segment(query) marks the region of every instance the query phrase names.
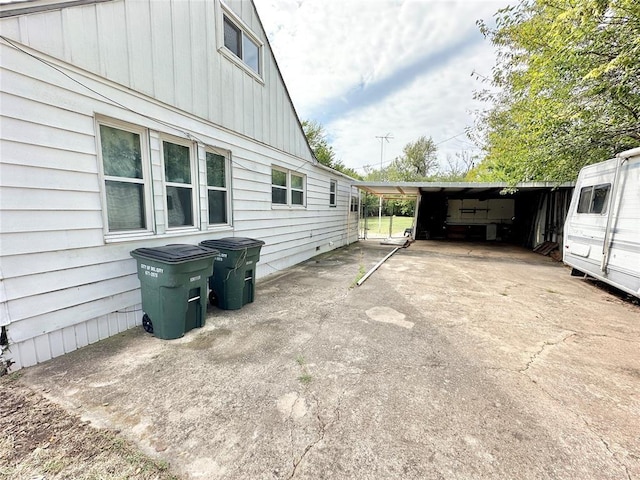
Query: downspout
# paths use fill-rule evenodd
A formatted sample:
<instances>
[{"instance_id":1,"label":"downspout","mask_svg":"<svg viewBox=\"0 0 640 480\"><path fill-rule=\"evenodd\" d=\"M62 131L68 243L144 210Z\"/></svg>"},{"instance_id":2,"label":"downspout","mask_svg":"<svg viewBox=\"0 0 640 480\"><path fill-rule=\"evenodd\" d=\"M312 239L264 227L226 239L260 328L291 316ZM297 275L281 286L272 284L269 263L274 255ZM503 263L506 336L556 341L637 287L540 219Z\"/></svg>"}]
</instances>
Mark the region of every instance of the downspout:
<instances>
[{"instance_id":1,"label":"downspout","mask_svg":"<svg viewBox=\"0 0 640 480\"><path fill-rule=\"evenodd\" d=\"M613 184L613 189L610 202L610 208L608 208L607 219L605 229L605 233L603 241L603 255L601 265L601 271L606 274L610 255L611 244L613 243L613 236L611 230L611 226L614 216L614 209L617 205L619 209L621 201L616 204L616 200L618 195L618 187L620 171L623 163L629 160L627 158L618 158ZM615 214L617 217L617 212Z\"/></svg>"}]
</instances>

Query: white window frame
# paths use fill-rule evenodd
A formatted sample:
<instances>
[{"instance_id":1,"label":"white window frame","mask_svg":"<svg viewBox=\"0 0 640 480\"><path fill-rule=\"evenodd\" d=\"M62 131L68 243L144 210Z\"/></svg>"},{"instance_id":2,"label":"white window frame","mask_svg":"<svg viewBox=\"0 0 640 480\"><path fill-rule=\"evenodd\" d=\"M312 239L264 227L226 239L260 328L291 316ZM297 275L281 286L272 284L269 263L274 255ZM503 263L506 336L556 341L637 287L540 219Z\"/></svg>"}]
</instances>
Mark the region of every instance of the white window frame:
<instances>
[{"instance_id":1,"label":"white window frame","mask_svg":"<svg viewBox=\"0 0 640 480\"><path fill-rule=\"evenodd\" d=\"M150 165L149 133L147 128L111 118L96 115L94 122L96 135L97 152L101 190L103 229L106 241L114 241L152 235L155 233L155 224L152 192L151 191L153 180ZM142 184L143 188L145 228L141 229L114 231L109 230L106 184L107 181L121 181L128 177L117 177L106 175L104 171L104 161L102 151L102 144L100 128L101 125L139 135L140 140L141 156L142 179L123 180L128 183Z\"/></svg>"},{"instance_id":2,"label":"white window frame","mask_svg":"<svg viewBox=\"0 0 640 480\"><path fill-rule=\"evenodd\" d=\"M288 170L273 166L271 168L271 198L272 206L281 207L285 207L289 205L289 187L290 183L288 175ZM273 202L273 187L285 191L285 203L277 203ZM277 185L273 184L273 172L274 170L285 174L285 186Z\"/></svg>"},{"instance_id":3,"label":"white window frame","mask_svg":"<svg viewBox=\"0 0 640 480\"><path fill-rule=\"evenodd\" d=\"M289 192L289 200L291 206L300 207L306 207L306 177L304 174L300 174L296 172L289 171L288 179L289 187L290 185ZM301 178L302 182L302 189L293 187L292 177L295 176ZM301 192L303 200L302 203L293 203L293 191L297 192Z\"/></svg>"},{"instance_id":4,"label":"white window frame","mask_svg":"<svg viewBox=\"0 0 640 480\"><path fill-rule=\"evenodd\" d=\"M200 185L196 160L197 154L197 145L187 140L164 134L159 134L163 192L162 190L165 226L167 232L199 230L200 224L200 218L198 205L199 197L199 185ZM189 184L185 183L171 182L167 181L165 169L164 146L165 142L171 143L189 148L189 160L191 179ZM184 188L188 185L192 191L191 205L192 211L192 224L173 227L169 225L169 212L167 198L167 187L173 187Z\"/></svg>"},{"instance_id":5,"label":"white window frame","mask_svg":"<svg viewBox=\"0 0 640 480\"><path fill-rule=\"evenodd\" d=\"M249 28L247 24L226 5L220 1L220 12L218 16L218 51L228 59L240 67L262 84L264 84L264 44L253 31ZM224 39L224 22L225 16L241 33L241 46L245 37L254 43L258 48L258 72L254 71L245 61L234 52L225 46Z\"/></svg>"},{"instance_id":6,"label":"white window frame","mask_svg":"<svg viewBox=\"0 0 640 480\"><path fill-rule=\"evenodd\" d=\"M272 198L272 208L298 208L303 209L307 207L307 176L304 174L296 171L292 171L284 168L271 165L271 176L274 170L279 171L286 174L286 186L282 186L271 184L271 188L278 188L286 191L286 203L274 203ZM292 193L293 191L302 192L303 200L302 204L294 204L292 200L293 198ZM302 189L292 187L292 176L296 176L302 178Z\"/></svg>"},{"instance_id":7,"label":"white window frame","mask_svg":"<svg viewBox=\"0 0 640 480\"><path fill-rule=\"evenodd\" d=\"M231 180L230 167L231 169L230 152L208 147L205 150L205 173L204 184L206 188L206 216L208 229L218 229L222 227L227 227L232 225L231 190L230 182ZM209 153L216 154L225 158L225 187L208 186L208 178L206 174L206 154ZM209 191L226 191L226 223L217 223L213 224L209 223L209 201L208 199Z\"/></svg>"},{"instance_id":8,"label":"white window frame","mask_svg":"<svg viewBox=\"0 0 640 480\"><path fill-rule=\"evenodd\" d=\"M337 180L333 179L330 179L329 196L329 206L332 207L337 207L337 198L338 184Z\"/></svg>"}]
</instances>

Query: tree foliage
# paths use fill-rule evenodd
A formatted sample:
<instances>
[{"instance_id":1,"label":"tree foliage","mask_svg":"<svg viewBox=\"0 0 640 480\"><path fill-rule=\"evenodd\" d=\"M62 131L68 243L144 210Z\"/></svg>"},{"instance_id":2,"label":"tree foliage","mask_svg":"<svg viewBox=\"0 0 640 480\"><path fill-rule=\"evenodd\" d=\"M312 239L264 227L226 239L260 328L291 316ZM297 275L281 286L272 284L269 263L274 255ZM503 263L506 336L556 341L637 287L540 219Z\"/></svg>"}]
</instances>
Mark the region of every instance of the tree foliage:
<instances>
[{"instance_id":1,"label":"tree foliage","mask_svg":"<svg viewBox=\"0 0 640 480\"><path fill-rule=\"evenodd\" d=\"M345 166L343 162L337 159L333 148L329 143L324 127L319 123L315 121L303 120L302 127L310 147L319 163L357 179L362 177L354 170Z\"/></svg>"},{"instance_id":2,"label":"tree foliage","mask_svg":"<svg viewBox=\"0 0 640 480\"><path fill-rule=\"evenodd\" d=\"M437 147L431 137L422 136L413 142L409 142L404 146L402 155L396 158L388 165L380 170L370 169L367 173L366 179L374 181L425 181L438 170Z\"/></svg>"},{"instance_id":3,"label":"tree foliage","mask_svg":"<svg viewBox=\"0 0 640 480\"><path fill-rule=\"evenodd\" d=\"M609 158L617 152L640 145L640 2L636 0L523 0L515 7L509 7L498 12L494 29L479 21L480 29L498 49L498 60L490 80L491 89L476 93L478 97L491 102L492 107L478 116L476 122L486 156L482 163L471 174L472 180L499 180L511 182L537 180L560 181L573 180L582 166Z\"/></svg>"}]
</instances>

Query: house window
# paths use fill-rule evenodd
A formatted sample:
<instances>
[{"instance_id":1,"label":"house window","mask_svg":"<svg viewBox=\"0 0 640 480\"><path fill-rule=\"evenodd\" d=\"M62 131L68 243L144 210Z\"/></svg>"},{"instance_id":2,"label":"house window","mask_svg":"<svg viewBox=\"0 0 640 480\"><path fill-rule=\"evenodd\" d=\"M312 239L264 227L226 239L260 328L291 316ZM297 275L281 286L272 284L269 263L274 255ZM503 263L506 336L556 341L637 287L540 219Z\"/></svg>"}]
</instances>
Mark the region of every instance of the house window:
<instances>
[{"instance_id":1,"label":"house window","mask_svg":"<svg viewBox=\"0 0 640 480\"><path fill-rule=\"evenodd\" d=\"M351 200L350 211L353 212L358 212L359 198L358 196L354 195L351 196Z\"/></svg>"},{"instance_id":2,"label":"house window","mask_svg":"<svg viewBox=\"0 0 640 480\"><path fill-rule=\"evenodd\" d=\"M581 213L602 214L606 213L609 193L611 185L609 183L600 185L585 187L581 189L578 203L577 212Z\"/></svg>"},{"instance_id":3,"label":"house window","mask_svg":"<svg viewBox=\"0 0 640 480\"><path fill-rule=\"evenodd\" d=\"M335 180L330 180L329 202L329 206L335 207L337 204L337 181Z\"/></svg>"},{"instance_id":4,"label":"house window","mask_svg":"<svg viewBox=\"0 0 640 480\"><path fill-rule=\"evenodd\" d=\"M247 66L254 72L259 75L261 74L260 55L261 45L255 38L242 28L226 14L223 14L224 46L243 62Z\"/></svg>"},{"instance_id":5,"label":"house window","mask_svg":"<svg viewBox=\"0 0 640 480\"><path fill-rule=\"evenodd\" d=\"M191 147L167 141L163 141L163 156L165 177L166 197L168 228L175 228L195 225L193 212L194 186L194 175L192 175L192 164Z\"/></svg>"},{"instance_id":6,"label":"house window","mask_svg":"<svg viewBox=\"0 0 640 480\"><path fill-rule=\"evenodd\" d=\"M291 174L291 203L294 205L304 205L304 177L302 176Z\"/></svg>"},{"instance_id":7,"label":"house window","mask_svg":"<svg viewBox=\"0 0 640 480\"><path fill-rule=\"evenodd\" d=\"M142 131L127 130L104 124L99 124L99 137L105 186L108 232L116 232L146 230L149 222L146 201L145 173L143 166Z\"/></svg>"},{"instance_id":8,"label":"house window","mask_svg":"<svg viewBox=\"0 0 640 480\"><path fill-rule=\"evenodd\" d=\"M272 203L286 205L287 203L287 172L275 169L272 169Z\"/></svg>"},{"instance_id":9,"label":"house window","mask_svg":"<svg viewBox=\"0 0 640 480\"><path fill-rule=\"evenodd\" d=\"M290 171L272 168L272 204L277 205L292 205L305 206L305 176Z\"/></svg>"},{"instance_id":10,"label":"house window","mask_svg":"<svg viewBox=\"0 0 640 480\"><path fill-rule=\"evenodd\" d=\"M224 224L228 223L227 214L228 211L227 206L227 179L226 175L227 169L227 161L225 156L211 152L206 152L207 185L208 201L208 217L210 225L220 224Z\"/></svg>"}]
</instances>

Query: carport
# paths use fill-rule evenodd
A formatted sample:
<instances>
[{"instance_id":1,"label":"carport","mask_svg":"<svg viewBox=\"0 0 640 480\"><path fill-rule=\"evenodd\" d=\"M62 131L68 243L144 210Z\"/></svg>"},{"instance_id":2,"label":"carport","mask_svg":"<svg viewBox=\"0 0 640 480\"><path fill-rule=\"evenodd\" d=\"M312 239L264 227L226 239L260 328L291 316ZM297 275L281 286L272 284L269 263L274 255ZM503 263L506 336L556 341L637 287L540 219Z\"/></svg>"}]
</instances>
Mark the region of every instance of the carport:
<instances>
[{"instance_id":1,"label":"carport","mask_svg":"<svg viewBox=\"0 0 640 480\"><path fill-rule=\"evenodd\" d=\"M385 199L416 198L413 238L418 239L435 239L506 242L532 248L544 242L562 243L562 232L573 189L574 183L533 182L511 185L503 183L429 182L357 182L353 185L368 193Z\"/></svg>"}]
</instances>

